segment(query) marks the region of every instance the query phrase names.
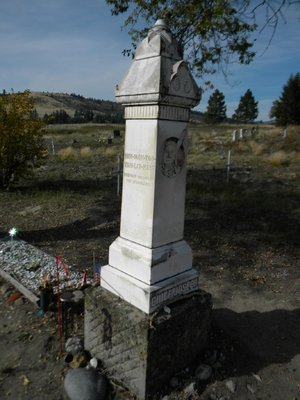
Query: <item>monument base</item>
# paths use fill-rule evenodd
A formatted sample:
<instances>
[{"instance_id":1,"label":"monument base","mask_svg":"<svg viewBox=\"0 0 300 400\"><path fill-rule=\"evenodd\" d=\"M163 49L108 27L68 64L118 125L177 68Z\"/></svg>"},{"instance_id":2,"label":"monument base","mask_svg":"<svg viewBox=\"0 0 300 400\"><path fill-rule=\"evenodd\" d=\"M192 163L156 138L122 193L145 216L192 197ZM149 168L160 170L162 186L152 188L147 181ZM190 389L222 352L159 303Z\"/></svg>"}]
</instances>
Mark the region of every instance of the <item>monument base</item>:
<instances>
[{"instance_id":1,"label":"monument base","mask_svg":"<svg viewBox=\"0 0 300 400\"><path fill-rule=\"evenodd\" d=\"M150 314L162 305L171 301L181 296L192 292L198 290L198 271L191 269L151 285L149 285L109 265L107 265L101 268L101 287L105 288L117 296L135 306L146 313Z\"/></svg>"},{"instance_id":2,"label":"monument base","mask_svg":"<svg viewBox=\"0 0 300 400\"><path fill-rule=\"evenodd\" d=\"M192 293L178 300L168 304L168 309L162 307L155 313L148 315L104 289L100 287L85 290L85 349L89 351L91 355L101 360L108 378L112 378L133 394L140 400L144 400L161 391L175 374L193 363L199 356L208 345L212 306L211 295L201 290Z\"/></svg>"},{"instance_id":3,"label":"monument base","mask_svg":"<svg viewBox=\"0 0 300 400\"><path fill-rule=\"evenodd\" d=\"M109 264L116 269L141 281L149 285L152 285L167 278L189 270L192 268L192 251L189 245L183 240L178 241L154 248L149 248L121 237L119 237L110 245L109 252Z\"/></svg>"}]
</instances>

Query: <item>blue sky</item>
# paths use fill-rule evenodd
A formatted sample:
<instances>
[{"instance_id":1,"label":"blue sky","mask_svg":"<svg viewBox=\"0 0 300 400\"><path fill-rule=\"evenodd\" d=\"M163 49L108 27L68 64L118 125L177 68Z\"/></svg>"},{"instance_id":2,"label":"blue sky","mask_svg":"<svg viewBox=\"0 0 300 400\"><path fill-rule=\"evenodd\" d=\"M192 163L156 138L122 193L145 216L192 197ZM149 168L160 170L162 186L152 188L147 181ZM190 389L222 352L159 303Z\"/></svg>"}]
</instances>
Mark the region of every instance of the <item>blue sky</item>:
<instances>
[{"instance_id":1,"label":"blue sky","mask_svg":"<svg viewBox=\"0 0 300 400\"><path fill-rule=\"evenodd\" d=\"M126 31L121 31L122 17L112 17L109 8L104 0L0 0L0 89L20 91L24 90L75 93L100 99L114 100L114 89L129 67L131 60L122 56L122 49L130 47L130 39ZM288 11L286 23L281 22L269 49L262 55L270 33L266 30L257 42L258 57L250 66L232 65L230 81L232 85L228 85L221 74L211 77L215 87L224 93L227 106L227 115L231 116L238 104L240 97L250 88L259 104L259 120L267 120L272 102L280 96L283 86L291 75L300 72L300 7ZM204 92L203 98L197 109L205 112L208 98L212 92Z\"/></svg>"}]
</instances>

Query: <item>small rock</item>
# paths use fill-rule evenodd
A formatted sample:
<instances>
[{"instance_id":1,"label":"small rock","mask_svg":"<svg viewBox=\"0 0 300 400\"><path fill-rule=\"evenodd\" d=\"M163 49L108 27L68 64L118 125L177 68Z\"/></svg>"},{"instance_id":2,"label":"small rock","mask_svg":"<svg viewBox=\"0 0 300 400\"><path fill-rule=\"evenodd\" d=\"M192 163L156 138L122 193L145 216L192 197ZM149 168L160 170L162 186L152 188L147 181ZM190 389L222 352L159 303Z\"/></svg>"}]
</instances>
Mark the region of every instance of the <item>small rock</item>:
<instances>
[{"instance_id":1,"label":"small rock","mask_svg":"<svg viewBox=\"0 0 300 400\"><path fill-rule=\"evenodd\" d=\"M26 267L27 270L31 271L35 271L39 269L40 267L39 263L38 263L35 261L32 262L32 263L27 266Z\"/></svg>"},{"instance_id":2,"label":"small rock","mask_svg":"<svg viewBox=\"0 0 300 400\"><path fill-rule=\"evenodd\" d=\"M53 318L54 318L55 314L53 311L49 311L49 310L45 312L44 315L45 318L50 318L48 319Z\"/></svg>"},{"instance_id":3,"label":"small rock","mask_svg":"<svg viewBox=\"0 0 300 400\"><path fill-rule=\"evenodd\" d=\"M46 337L43 344L43 349L46 353L47 352L51 351L54 345L56 345L56 337L52 336L54 335L50 335Z\"/></svg>"},{"instance_id":4,"label":"small rock","mask_svg":"<svg viewBox=\"0 0 300 400\"><path fill-rule=\"evenodd\" d=\"M82 299L83 301L84 295L83 291L79 290L75 290L74 292L73 290L73 297L74 295L73 301L78 302L80 302Z\"/></svg>"},{"instance_id":5,"label":"small rock","mask_svg":"<svg viewBox=\"0 0 300 400\"><path fill-rule=\"evenodd\" d=\"M252 375L258 382L262 382L262 379L258 374L252 373Z\"/></svg>"},{"instance_id":6,"label":"small rock","mask_svg":"<svg viewBox=\"0 0 300 400\"><path fill-rule=\"evenodd\" d=\"M183 391L184 391L185 394L189 396L195 393L195 387L196 383L194 382L191 383L187 386L185 387Z\"/></svg>"},{"instance_id":7,"label":"small rock","mask_svg":"<svg viewBox=\"0 0 300 400\"><path fill-rule=\"evenodd\" d=\"M213 364L213 369L217 370L221 368L222 368L222 363L219 361L217 361L217 362Z\"/></svg>"},{"instance_id":8,"label":"small rock","mask_svg":"<svg viewBox=\"0 0 300 400\"><path fill-rule=\"evenodd\" d=\"M200 380L200 381L204 381L208 380L211 376L212 374L212 370L211 366L204 364L200 364L196 370L195 374L196 378Z\"/></svg>"},{"instance_id":9,"label":"small rock","mask_svg":"<svg viewBox=\"0 0 300 400\"><path fill-rule=\"evenodd\" d=\"M18 306L23 305L25 301L24 297L22 297L18 298L16 301L15 299L15 304Z\"/></svg>"},{"instance_id":10,"label":"small rock","mask_svg":"<svg viewBox=\"0 0 300 400\"><path fill-rule=\"evenodd\" d=\"M94 356L89 362L89 364L92 368L96 369L98 365L98 361Z\"/></svg>"},{"instance_id":11,"label":"small rock","mask_svg":"<svg viewBox=\"0 0 300 400\"><path fill-rule=\"evenodd\" d=\"M213 350L213 351L206 353L205 358L205 360L206 364L211 365L211 366L217 362L218 356L218 352L217 350Z\"/></svg>"},{"instance_id":12,"label":"small rock","mask_svg":"<svg viewBox=\"0 0 300 400\"><path fill-rule=\"evenodd\" d=\"M253 395L256 391L256 390L252 385L248 384L246 386L248 391L252 393Z\"/></svg>"},{"instance_id":13,"label":"small rock","mask_svg":"<svg viewBox=\"0 0 300 400\"><path fill-rule=\"evenodd\" d=\"M236 385L234 381L230 380L226 382L226 386L228 390L232 393L234 393L236 389Z\"/></svg>"},{"instance_id":14,"label":"small rock","mask_svg":"<svg viewBox=\"0 0 300 400\"><path fill-rule=\"evenodd\" d=\"M78 337L70 337L66 342L65 346L66 352L71 354L74 355L79 353L83 351L83 348L82 339Z\"/></svg>"},{"instance_id":15,"label":"small rock","mask_svg":"<svg viewBox=\"0 0 300 400\"><path fill-rule=\"evenodd\" d=\"M64 381L64 385L65 391L68 396L70 400L103 400L105 399L107 384L106 378L104 376L100 375L94 370L88 370L79 368L69 370L66 376Z\"/></svg>"},{"instance_id":16,"label":"small rock","mask_svg":"<svg viewBox=\"0 0 300 400\"><path fill-rule=\"evenodd\" d=\"M8 292L11 291L11 287L8 284L4 283L3 283L0 288L0 292L3 296L4 295Z\"/></svg>"},{"instance_id":17,"label":"small rock","mask_svg":"<svg viewBox=\"0 0 300 400\"><path fill-rule=\"evenodd\" d=\"M176 377L172 377L170 381L170 386L171 388L175 388L179 386L179 379Z\"/></svg>"}]
</instances>

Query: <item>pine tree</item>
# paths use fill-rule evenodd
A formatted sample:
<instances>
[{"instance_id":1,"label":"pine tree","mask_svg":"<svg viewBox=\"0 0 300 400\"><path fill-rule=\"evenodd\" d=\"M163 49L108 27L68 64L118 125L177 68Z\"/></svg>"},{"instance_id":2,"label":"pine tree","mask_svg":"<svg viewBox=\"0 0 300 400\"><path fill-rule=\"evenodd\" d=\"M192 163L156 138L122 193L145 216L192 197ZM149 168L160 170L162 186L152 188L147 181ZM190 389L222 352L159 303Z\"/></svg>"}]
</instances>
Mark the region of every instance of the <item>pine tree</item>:
<instances>
[{"instance_id":1,"label":"pine tree","mask_svg":"<svg viewBox=\"0 0 300 400\"><path fill-rule=\"evenodd\" d=\"M270 117L275 119L277 125L286 125L291 124L296 125L300 125L300 72L295 75L291 75L288 81L284 86L279 100L275 100L272 105L270 113Z\"/></svg>"},{"instance_id":2,"label":"pine tree","mask_svg":"<svg viewBox=\"0 0 300 400\"><path fill-rule=\"evenodd\" d=\"M258 114L258 103L255 99L250 89L248 89L243 96L241 96L239 104L232 117L234 121L238 121L244 123L248 123L252 122L257 118Z\"/></svg>"},{"instance_id":3,"label":"pine tree","mask_svg":"<svg viewBox=\"0 0 300 400\"><path fill-rule=\"evenodd\" d=\"M217 89L212 93L212 94L209 99L208 102L207 110L204 115L204 119L206 123L214 124L219 123L225 120L226 118L226 110L225 99L224 94Z\"/></svg>"}]
</instances>

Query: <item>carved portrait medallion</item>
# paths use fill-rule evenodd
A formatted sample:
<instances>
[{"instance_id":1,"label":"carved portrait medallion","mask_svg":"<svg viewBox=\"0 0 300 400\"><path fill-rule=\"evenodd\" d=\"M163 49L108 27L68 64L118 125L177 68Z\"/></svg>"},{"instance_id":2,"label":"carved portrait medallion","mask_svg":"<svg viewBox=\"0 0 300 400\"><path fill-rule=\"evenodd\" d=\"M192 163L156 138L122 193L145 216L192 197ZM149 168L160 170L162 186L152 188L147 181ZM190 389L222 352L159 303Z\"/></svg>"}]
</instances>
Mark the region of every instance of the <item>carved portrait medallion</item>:
<instances>
[{"instance_id":1,"label":"carved portrait medallion","mask_svg":"<svg viewBox=\"0 0 300 400\"><path fill-rule=\"evenodd\" d=\"M183 143L186 133L185 129L179 138L180 139L174 138L176 137L171 137L165 140L162 151L161 168L162 173L165 177L170 178L176 177L181 171L183 167L185 159L185 152Z\"/></svg>"}]
</instances>

